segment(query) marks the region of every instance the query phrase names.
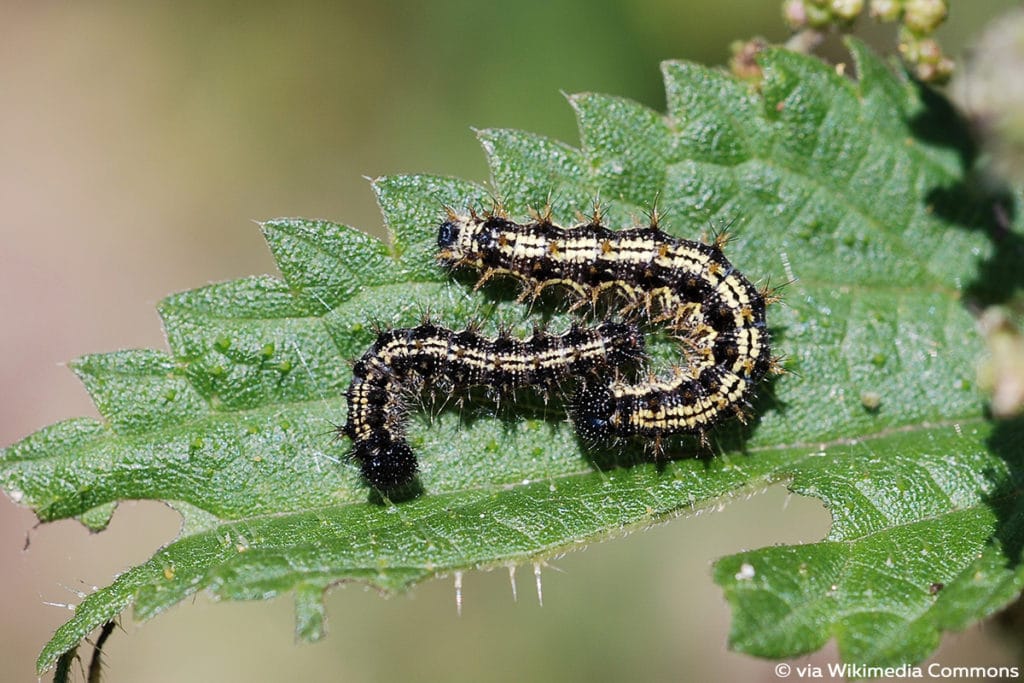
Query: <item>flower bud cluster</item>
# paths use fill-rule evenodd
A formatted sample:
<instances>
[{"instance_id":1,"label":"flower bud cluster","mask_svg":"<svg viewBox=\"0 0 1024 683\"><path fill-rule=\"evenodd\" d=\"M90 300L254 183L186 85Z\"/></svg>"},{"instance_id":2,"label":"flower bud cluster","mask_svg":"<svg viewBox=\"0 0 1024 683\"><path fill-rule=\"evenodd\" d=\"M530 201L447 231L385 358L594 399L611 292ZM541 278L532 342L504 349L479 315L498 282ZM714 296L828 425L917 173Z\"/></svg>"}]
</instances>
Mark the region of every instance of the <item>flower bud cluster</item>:
<instances>
[{"instance_id":1,"label":"flower bud cluster","mask_svg":"<svg viewBox=\"0 0 1024 683\"><path fill-rule=\"evenodd\" d=\"M953 71L953 61L944 55L939 45L931 36L946 18L948 11L948 0L869 0L867 13L876 20L886 22L900 22L899 37L899 50L904 60L920 80L927 82L945 82ZM865 0L785 0L783 4L783 19L797 33L823 33L832 27L847 28L865 12ZM815 43L804 39L790 42L796 46Z\"/></svg>"}]
</instances>

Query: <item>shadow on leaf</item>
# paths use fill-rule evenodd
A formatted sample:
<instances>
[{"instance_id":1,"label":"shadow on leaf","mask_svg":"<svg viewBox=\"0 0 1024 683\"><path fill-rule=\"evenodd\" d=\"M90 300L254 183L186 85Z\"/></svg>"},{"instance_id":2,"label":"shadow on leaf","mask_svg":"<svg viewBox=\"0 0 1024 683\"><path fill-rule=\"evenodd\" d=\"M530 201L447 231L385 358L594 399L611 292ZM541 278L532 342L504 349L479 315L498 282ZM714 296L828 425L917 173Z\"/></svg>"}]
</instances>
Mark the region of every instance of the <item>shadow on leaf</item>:
<instances>
[{"instance_id":1,"label":"shadow on leaf","mask_svg":"<svg viewBox=\"0 0 1024 683\"><path fill-rule=\"evenodd\" d=\"M997 516L998 525L992 540L998 543L1009 567L1016 568L1021 562L1021 554L1024 549L1024 497L1021 492L1024 485L1024 416L1015 419L997 422L994 430L988 440L988 447L1006 464L1006 473L988 472L990 477L1000 482L996 489L984 499Z\"/></svg>"},{"instance_id":2,"label":"shadow on leaf","mask_svg":"<svg viewBox=\"0 0 1024 683\"><path fill-rule=\"evenodd\" d=\"M972 135L970 123L947 99L925 85L918 85L918 95L924 107L909 124L916 137L930 144L950 148L957 152L964 172L962 180L950 186L933 188L927 192L924 199L929 210L947 222L965 229L984 233L993 242L993 254L979 263L977 278L965 287L965 298L970 303L982 307L1006 302L1015 292L1024 288L1024 270L1020 267L1024 254L1024 237L1011 229L1019 209L1012 192L1002 181L986 173L983 158L979 157L979 148Z\"/></svg>"}]
</instances>

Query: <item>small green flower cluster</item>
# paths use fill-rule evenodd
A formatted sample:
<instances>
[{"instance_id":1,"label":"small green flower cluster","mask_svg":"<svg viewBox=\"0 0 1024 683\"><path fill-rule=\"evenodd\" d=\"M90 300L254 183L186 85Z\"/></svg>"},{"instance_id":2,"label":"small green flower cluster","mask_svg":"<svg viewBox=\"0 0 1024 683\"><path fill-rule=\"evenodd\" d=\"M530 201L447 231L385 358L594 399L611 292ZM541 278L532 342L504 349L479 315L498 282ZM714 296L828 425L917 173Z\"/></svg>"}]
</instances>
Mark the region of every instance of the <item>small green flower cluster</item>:
<instances>
[{"instance_id":1,"label":"small green flower cluster","mask_svg":"<svg viewBox=\"0 0 1024 683\"><path fill-rule=\"evenodd\" d=\"M900 54L921 81L936 83L946 81L953 71L953 61L943 54L940 46L931 35L945 19L948 13L948 0L870 0L869 4L862 0L785 0L783 7L784 20L802 37L793 44L809 44L807 33L820 34L832 27L846 28L864 12L865 4L869 5L869 16L881 22L900 22L898 37Z\"/></svg>"}]
</instances>

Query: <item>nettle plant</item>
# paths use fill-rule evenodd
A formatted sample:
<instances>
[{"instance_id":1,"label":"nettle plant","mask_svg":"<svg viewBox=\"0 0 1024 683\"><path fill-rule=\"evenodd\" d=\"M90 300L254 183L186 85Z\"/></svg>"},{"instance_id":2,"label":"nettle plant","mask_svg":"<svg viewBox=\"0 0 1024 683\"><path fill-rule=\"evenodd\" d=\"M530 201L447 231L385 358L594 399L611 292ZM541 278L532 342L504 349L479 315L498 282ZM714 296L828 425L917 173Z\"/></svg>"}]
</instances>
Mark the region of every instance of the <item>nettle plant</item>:
<instances>
[{"instance_id":1,"label":"nettle plant","mask_svg":"<svg viewBox=\"0 0 1024 683\"><path fill-rule=\"evenodd\" d=\"M975 156L960 121L944 98L890 68L858 41L849 41L856 76L786 49L768 49L759 56L761 76L752 83L689 62L664 63L667 115L614 96L571 95L581 134L580 149L518 130L481 130L493 186L429 176L384 177L373 183L391 238L386 245L352 228L320 221L270 220L261 225L282 277L256 276L170 296L159 306L171 350L135 350L88 356L72 363L102 415L55 424L0 452L0 483L9 496L47 521L73 517L102 530L121 499L161 499L181 514L179 538L82 601L38 657L39 671L65 663L86 636L130 607L145 620L203 589L220 599L262 599L291 592L296 598L298 635L312 641L323 635L323 591L341 581L359 581L393 593L435 576L475 568L531 563L621 531L641 528L741 491L784 481L793 492L822 499L832 515L832 528L821 542L752 550L717 560L713 575L733 609L732 648L775 659L814 651L835 637L844 660L871 665L917 662L931 654L944 630L963 628L1014 601L1022 583L1022 422L990 420L974 372L981 341L971 309L1006 298L1022 276L1011 255L1020 245L1019 198L991 196L971 182ZM755 281L788 282L782 303L768 312L774 353L784 354L786 372L760 388L747 426L731 423L714 431L710 456L654 460L620 451L604 459L586 451L559 409L447 411L411 422L406 438L419 456L421 492L393 503L372 492L329 429L344 422L352 365L377 337L372 322L413 327L426 310L450 328L481 321L485 331L513 319L525 328L548 317L564 330L575 317L562 307L529 311L498 287L474 291L435 264L441 207L487 207L496 195L513 217L551 202L554 215L568 221L601 197L608 225L629 226L657 199L667 233L688 238L737 219L742 238L727 246L729 258ZM996 215L1011 215L1011 227L995 225Z\"/></svg>"}]
</instances>

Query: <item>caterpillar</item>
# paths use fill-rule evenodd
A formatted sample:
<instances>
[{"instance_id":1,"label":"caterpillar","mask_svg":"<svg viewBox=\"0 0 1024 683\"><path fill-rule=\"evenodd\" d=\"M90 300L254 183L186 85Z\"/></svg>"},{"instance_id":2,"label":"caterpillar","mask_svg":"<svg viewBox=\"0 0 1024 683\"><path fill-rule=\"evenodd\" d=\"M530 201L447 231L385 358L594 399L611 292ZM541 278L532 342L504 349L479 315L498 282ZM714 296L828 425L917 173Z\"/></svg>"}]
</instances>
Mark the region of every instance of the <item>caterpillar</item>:
<instances>
[{"instance_id":1,"label":"caterpillar","mask_svg":"<svg viewBox=\"0 0 1024 683\"><path fill-rule=\"evenodd\" d=\"M625 299L625 312L640 311L653 323L663 323L682 345L687 361L673 370L672 377L631 384L620 380L585 380L572 403L571 418L580 437L591 442L604 442L613 437L642 436L660 451L662 437L680 433L697 434L705 444L707 430L729 416L744 418L752 388L767 372L778 370L771 355L765 308L776 299L768 289L759 290L724 257L725 235L706 243L672 237L659 229L655 213L649 226L615 230L602 226L598 210L591 222L566 229L553 224L549 215L537 215L531 223L517 224L498 211L485 215L460 215L450 210L438 231L439 261L449 268L470 267L483 273L477 286L498 275L509 275L524 282L523 298L537 299L547 287L560 286L569 290L581 302L595 302L608 292Z\"/></svg>"},{"instance_id":2,"label":"caterpillar","mask_svg":"<svg viewBox=\"0 0 1024 683\"><path fill-rule=\"evenodd\" d=\"M643 355L643 337L635 325L607 320L591 329L574 325L562 335L551 335L537 329L529 339L521 341L504 334L490 340L471 328L458 332L427 322L417 327L394 329L381 333L370 349L353 366L353 380L346 393L348 409L347 423L338 431L352 440L352 457L359 462L364 479L373 487L384 492L409 484L418 469L417 460L404 435L408 397L418 392L428 380L445 391L483 386L504 395L525 387L552 389L574 377L585 376L603 368L629 364Z\"/></svg>"}]
</instances>

